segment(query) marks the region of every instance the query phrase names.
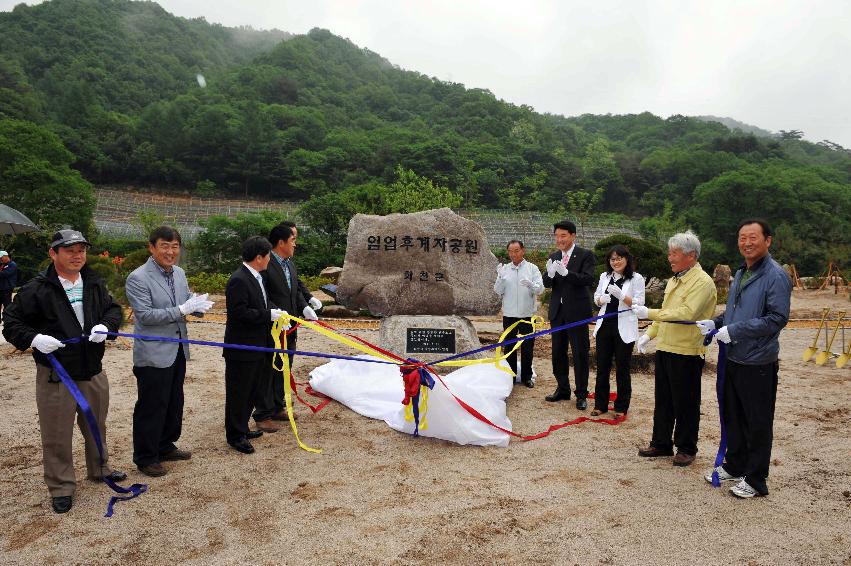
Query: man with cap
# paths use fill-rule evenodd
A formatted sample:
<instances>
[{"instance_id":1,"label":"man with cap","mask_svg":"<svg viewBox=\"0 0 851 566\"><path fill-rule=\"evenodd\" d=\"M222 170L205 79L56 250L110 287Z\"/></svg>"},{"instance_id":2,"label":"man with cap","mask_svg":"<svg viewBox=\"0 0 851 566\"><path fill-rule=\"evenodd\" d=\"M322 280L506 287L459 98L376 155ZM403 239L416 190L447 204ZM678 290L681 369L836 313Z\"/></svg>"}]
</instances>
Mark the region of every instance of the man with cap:
<instances>
[{"instance_id":1,"label":"man with cap","mask_svg":"<svg viewBox=\"0 0 851 566\"><path fill-rule=\"evenodd\" d=\"M592 252L575 245L576 233L575 224L567 219L554 224L554 237L557 250L549 256L543 278L543 287L552 289L549 307L549 319L552 328L590 318L592 313L591 290L594 280L594 257ZM558 385L554 393L545 397L547 401L554 402L571 399L568 363L568 344L572 350L575 379L576 407L580 410L587 409L590 339L587 324L552 333L552 368Z\"/></svg>"},{"instance_id":2,"label":"man with cap","mask_svg":"<svg viewBox=\"0 0 851 566\"><path fill-rule=\"evenodd\" d=\"M138 398L134 408L133 425L134 462L145 475L156 477L167 474L161 462L191 459L191 452L179 449L175 444L181 435L184 401L183 388L189 351L189 345L156 340L135 339L133 351L133 372L137 380ZM162 225L151 232L148 247L151 255L146 262L128 276L125 288L129 304L133 308L136 334L188 339L186 320L187 315L201 316L212 307L207 294L199 295L191 293L183 269L176 265L181 249L181 237L176 229Z\"/></svg>"},{"instance_id":3,"label":"man with cap","mask_svg":"<svg viewBox=\"0 0 851 566\"><path fill-rule=\"evenodd\" d=\"M7 251L0 250L0 317L2 317L2 311L11 304L13 291L17 283L18 275L18 271L17 264L12 260Z\"/></svg>"},{"instance_id":4,"label":"man with cap","mask_svg":"<svg viewBox=\"0 0 851 566\"><path fill-rule=\"evenodd\" d=\"M121 308L110 295L102 278L86 266L86 255L89 243L79 231L65 229L55 233L48 253L53 263L24 285L4 314L4 337L21 351L32 347L36 366L36 398L43 449L44 478L52 498L52 508L57 513L64 513L70 510L76 485L72 453L74 415L85 440L86 463L89 480L100 480L105 476L114 481L126 480L126 474L109 468L105 425L109 401L109 384L102 365L106 332L116 332L122 320ZM53 369L47 354L54 354L86 398L96 419L103 444L102 460L85 417L71 394L61 382ZM82 336L81 341L73 343L63 342Z\"/></svg>"}]
</instances>

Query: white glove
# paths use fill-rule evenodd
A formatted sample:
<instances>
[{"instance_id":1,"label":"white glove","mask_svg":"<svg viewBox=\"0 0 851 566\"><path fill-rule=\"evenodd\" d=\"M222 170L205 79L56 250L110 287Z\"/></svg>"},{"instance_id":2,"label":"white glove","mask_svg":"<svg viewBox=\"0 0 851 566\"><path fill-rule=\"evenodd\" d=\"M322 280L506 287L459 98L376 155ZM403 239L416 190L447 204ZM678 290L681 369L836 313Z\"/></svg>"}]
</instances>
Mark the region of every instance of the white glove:
<instances>
[{"instance_id":1,"label":"white glove","mask_svg":"<svg viewBox=\"0 0 851 566\"><path fill-rule=\"evenodd\" d=\"M637 343L637 348L639 353L643 354L647 353L647 346L652 339L645 333L639 339Z\"/></svg>"},{"instance_id":2,"label":"white glove","mask_svg":"<svg viewBox=\"0 0 851 566\"><path fill-rule=\"evenodd\" d=\"M600 296L598 300L598 304L601 306L605 304L607 304L611 302L611 295L607 294L604 294Z\"/></svg>"},{"instance_id":3,"label":"white glove","mask_svg":"<svg viewBox=\"0 0 851 566\"><path fill-rule=\"evenodd\" d=\"M559 262L554 262L555 266L555 269L557 273L563 276L567 276L568 272L566 265L561 261L557 261Z\"/></svg>"},{"instance_id":4,"label":"white glove","mask_svg":"<svg viewBox=\"0 0 851 566\"><path fill-rule=\"evenodd\" d=\"M717 340L726 344L729 344L732 340L728 330L727 326L722 326L718 331L715 336Z\"/></svg>"},{"instance_id":5,"label":"white glove","mask_svg":"<svg viewBox=\"0 0 851 566\"><path fill-rule=\"evenodd\" d=\"M309 301L309 305L315 310L321 310L323 306L322 302L318 299L315 297L311 297Z\"/></svg>"},{"instance_id":6,"label":"white glove","mask_svg":"<svg viewBox=\"0 0 851 566\"><path fill-rule=\"evenodd\" d=\"M519 282L519 285L532 289L533 285L532 281L530 279L526 278L521 278Z\"/></svg>"},{"instance_id":7,"label":"white glove","mask_svg":"<svg viewBox=\"0 0 851 566\"><path fill-rule=\"evenodd\" d=\"M306 320L315 321L319 319L314 309L307 305L303 310L303 315Z\"/></svg>"},{"instance_id":8,"label":"white glove","mask_svg":"<svg viewBox=\"0 0 851 566\"><path fill-rule=\"evenodd\" d=\"M710 319L700 320L696 322L696 324L700 331L701 335L706 335L711 331L715 329L715 325L714 321Z\"/></svg>"},{"instance_id":9,"label":"white glove","mask_svg":"<svg viewBox=\"0 0 851 566\"><path fill-rule=\"evenodd\" d=\"M288 314L287 311L279 309L270 309L270 313L271 321L273 322L285 315Z\"/></svg>"},{"instance_id":10,"label":"white glove","mask_svg":"<svg viewBox=\"0 0 851 566\"><path fill-rule=\"evenodd\" d=\"M185 316L195 312L199 312L203 313L210 309L214 304L208 300L208 294L197 295L193 292L189 299L184 303L178 307L182 315Z\"/></svg>"},{"instance_id":11,"label":"white glove","mask_svg":"<svg viewBox=\"0 0 851 566\"><path fill-rule=\"evenodd\" d=\"M108 336L105 334L100 334L97 332L109 332L108 328L102 324L96 324L91 330L88 338L90 342L95 343L100 343L105 341Z\"/></svg>"},{"instance_id":12,"label":"white glove","mask_svg":"<svg viewBox=\"0 0 851 566\"><path fill-rule=\"evenodd\" d=\"M549 258L546 264L546 270L548 275L551 279L555 276L557 269L554 262L550 259Z\"/></svg>"},{"instance_id":13,"label":"white glove","mask_svg":"<svg viewBox=\"0 0 851 566\"><path fill-rule=\"evenodd\" d=\"M623 298L622 290L616 285L611 284L607 288L607 293L615 297L619 300Z\"/></svg>"},{"instance_id":14,"label":"white glove","mask_svg":"<svg viewBox=\"0 0 851 566\"><path fill-rule=\"evenodd\" d=\"M37 334L32 342L31 347L45 354L49 354L60 348L66 347L63 343L57 339L49 335Z\"/></svg>"},{"instance_id":15,"label":"white glove","mask_svg":"<svg viewBox=\"0 0 851 566\"><path fill-rule=\"evenodd\" d=\"M646 306L640 305L636 305L632 307L632 311L641 319L648 319L649 310Z\"/></svg>"}]
</instances>

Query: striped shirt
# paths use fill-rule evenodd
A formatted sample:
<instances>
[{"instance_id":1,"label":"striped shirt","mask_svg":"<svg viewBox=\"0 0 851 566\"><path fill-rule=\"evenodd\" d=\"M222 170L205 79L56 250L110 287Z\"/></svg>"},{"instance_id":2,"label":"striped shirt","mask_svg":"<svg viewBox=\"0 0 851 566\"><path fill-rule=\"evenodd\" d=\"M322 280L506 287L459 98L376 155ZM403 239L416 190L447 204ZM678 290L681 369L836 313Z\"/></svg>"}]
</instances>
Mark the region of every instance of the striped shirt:
<instances>
[{"instance_id":1,"label":"striped shirt","mask_svg":"<svg viewBox=\"0 0 851 566\"><path fill-rule=\"evenodd\" d=\"M83 281L79 274L77 278L74 282L58 276L60 282L62 285L71 306L81 327L84 328L83 293Z\"/></svg>"}]
</instances>

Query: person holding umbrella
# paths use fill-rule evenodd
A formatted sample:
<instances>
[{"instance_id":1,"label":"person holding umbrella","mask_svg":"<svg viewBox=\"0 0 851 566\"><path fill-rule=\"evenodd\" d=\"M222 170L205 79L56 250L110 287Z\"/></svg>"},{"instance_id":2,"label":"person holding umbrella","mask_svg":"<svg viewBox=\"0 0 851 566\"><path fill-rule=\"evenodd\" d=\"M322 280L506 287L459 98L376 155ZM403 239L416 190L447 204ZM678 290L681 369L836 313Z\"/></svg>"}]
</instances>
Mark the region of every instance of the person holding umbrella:
<instances>
[{"instance_id":1,"label":"person holding umbrella","mask_svg":"<svg viewBox=\"0 0 851 566\"><path fill-rule=\"evenodd\" d=\"M17 264L12 260L8 252L4 250L0 250L0 318L1 320L3 311L11 304L13 291L17 283L18 277L18 271Z\"/></svg>"}]
</instances>

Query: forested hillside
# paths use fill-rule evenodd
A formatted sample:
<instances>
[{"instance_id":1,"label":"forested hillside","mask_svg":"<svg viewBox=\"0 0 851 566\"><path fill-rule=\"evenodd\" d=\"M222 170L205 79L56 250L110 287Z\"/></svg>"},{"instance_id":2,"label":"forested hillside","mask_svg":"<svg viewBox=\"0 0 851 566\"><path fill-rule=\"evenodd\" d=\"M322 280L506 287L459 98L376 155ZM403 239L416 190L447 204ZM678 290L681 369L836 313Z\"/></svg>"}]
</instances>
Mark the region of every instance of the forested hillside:
<instances>
[{"instance_id":1,"label":"forested hillside","mask_svg":"<svg viewBox=\"0 0 851 566\"><path fill-rule=\"evenodd\" d=\"M489 92L399 69L383 57L322 29L299 36L245 29L237 30L172 16L154 3L122 0L55 0L33 7L21 6L0 15L0 118L21 120L56 134L75 160L72 165L91 183L145 184L162 188L308 200L307 214L334 209L338 226L348 214L369 209L372 196L413 173L456 195L462 206L557 211L576 216L590 212L609 212L644 218L641 229L649 237L662 237L681 227L692 226L705 242L707 261L736 262L733 228L743 215L762 215L778 226L774 252L781 260L797 263L803 273L818 273L829 259L847 262L851 251L851 152L834 144L812 144L792 136L776 140L732 131L718 122L680 116L662 118L650 114L565 117L536 113L532 108L504 103ZM4 171L3 142L0 138L0 183L21 183L19 172ZM21 132L17 123L1 132Z\"/></svg>"}]
</instances>

